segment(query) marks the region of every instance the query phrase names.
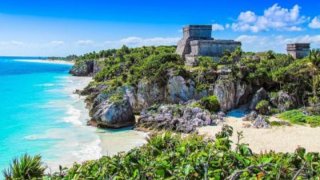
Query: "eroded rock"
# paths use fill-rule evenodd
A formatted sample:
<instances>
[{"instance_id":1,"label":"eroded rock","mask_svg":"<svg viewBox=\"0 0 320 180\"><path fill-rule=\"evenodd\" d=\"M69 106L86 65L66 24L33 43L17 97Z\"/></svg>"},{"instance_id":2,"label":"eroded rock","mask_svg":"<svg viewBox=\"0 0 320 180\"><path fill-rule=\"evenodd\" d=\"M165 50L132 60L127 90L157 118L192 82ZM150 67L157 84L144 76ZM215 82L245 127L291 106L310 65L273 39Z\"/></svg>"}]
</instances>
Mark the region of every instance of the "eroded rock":
<instances>
[{"instance_id":1,"label":"eroded rock","mask_svg":"<svg viewBox=\"0 0 320 180\"><path fill-rule=\"evenodd\" d=\"M132 108L128 99L127 98L123 98L122 100L113 101L109 99L104 101L98 105L94 108L94 113L92 119L96 122L98 127L115 128L120 128L134 125L135 123L135 119Z\"/></svg>"},{"instance_id":2,"label":"eroded rock","mask_svg":"<svg viewBox=\"0 0 320 180\"><path fill-rule=\"evenodd\" d=\"M254 110L255 110L257 104L262 100L267 99L268 95L266 90L264 88L260 88L255 94L252 99L250 104L249 109Z\"/></svg>"},{"instance_id":3,"label":"eroded rock","mask_svg":"<svg viewBox=\"0 0 320 180\"><path fill-rule=\"evenodd\" d=\"M91 76L93 74L94 68L94 60L86 60L82 61L77 61L77 62L72 68L69 73L75 76Z\"/></svg>"},{"instance_id":4,"label":"eroded rock","mask_svg":"<svg viewBox=\"0 0 320 180\"><path fill-rule=\"evenodd\" d=\"M281 91L280 91L275 94L275 95L270 98L272 105L276 106L279 111L282 112L289 110L295 107L296 105L296 99L292 96L290 96L287 92Z\"/></svg>"},{"instance_id":5,"label":"eroded rock","mask_svg":"<svg viewBox=\"0 0 320 180\"><path fill-rule=\"evenodd\" d=\"M163 129L186 133L190 133L195 131L197 127L209 125L216 125L217 116L213 115L208 111L197 107L191 107L187 105L161 105L161 106L144 111L141 116L138 120L137 126L146 128L155 129Z\"/></svg>"}]
</instances>

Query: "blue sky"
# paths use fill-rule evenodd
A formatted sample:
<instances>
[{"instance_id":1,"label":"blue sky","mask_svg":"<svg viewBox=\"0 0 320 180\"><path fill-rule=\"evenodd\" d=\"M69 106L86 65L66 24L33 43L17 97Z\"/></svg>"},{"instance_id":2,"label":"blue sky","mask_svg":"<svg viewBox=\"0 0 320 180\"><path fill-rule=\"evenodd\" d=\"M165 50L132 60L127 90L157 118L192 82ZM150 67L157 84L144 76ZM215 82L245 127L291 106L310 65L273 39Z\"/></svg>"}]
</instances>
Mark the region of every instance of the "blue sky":
<instances>
[{"instance_id":1,"label":"blue sky","mask_svg":"<svg viewBox=\"0 0 320 180\"><path fill-rule=\"evenodd\" d=\"M285 43L294 42L311 42L314 49L320 47L320 1L310 0L299 1L295 0L284 0L280 1L268 0L252 2L229 0L220 1L208 0L183 0L178 1L168 0L157 1L153 0L115 0L111 1L99 0L82 1L60 0L12 0L8 1L0 0L0 55L39 56L62 56L70 54L81 54L89 51L120 47L123 43L132 47L146 45L165 45L176 44L182 35L181 28L188 24L213 24L213 37L217 39L234 39L242 41L244 51L262 51L270 49L279 52L285 52Z\"/></svg>"}]
</instances>

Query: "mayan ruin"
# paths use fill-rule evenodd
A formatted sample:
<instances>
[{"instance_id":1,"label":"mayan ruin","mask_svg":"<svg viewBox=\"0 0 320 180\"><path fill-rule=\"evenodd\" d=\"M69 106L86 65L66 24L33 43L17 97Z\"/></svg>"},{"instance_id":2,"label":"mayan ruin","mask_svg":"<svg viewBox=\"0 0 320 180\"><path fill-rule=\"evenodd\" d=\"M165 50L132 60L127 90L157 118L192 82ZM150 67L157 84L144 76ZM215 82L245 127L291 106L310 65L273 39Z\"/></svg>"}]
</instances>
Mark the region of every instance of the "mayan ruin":
<instances>
[{"instance_id":1,"label":"mayan ruin","mask_svg":"<svg viewBox=\"0 0 320 180\"><path fill-rule=\"evenodd\" d=\"M195 65L197 61L197 57L202 56L208 56L214 58L212 59L217 59L223 56L225 51L233 52L237 47L241 47L241 42L236 41L232 40L217 40L212 37L212 25L189 25L183 28L183 38L179 41L176 53L182 56L185 60L187 65Z\"/></svg>"},{"instance_id":2,"label":"mayan ruin","mask_svg":"<svg viewBox=\"0 0 320 180\"><path fill-rule=\"evenodd\" d=\"M309 55L310 51L310 43L295 43L291 44L287 44L287 50L288 54L292 56L295 59L301 59Z\"/></svg>"}]
</instances>

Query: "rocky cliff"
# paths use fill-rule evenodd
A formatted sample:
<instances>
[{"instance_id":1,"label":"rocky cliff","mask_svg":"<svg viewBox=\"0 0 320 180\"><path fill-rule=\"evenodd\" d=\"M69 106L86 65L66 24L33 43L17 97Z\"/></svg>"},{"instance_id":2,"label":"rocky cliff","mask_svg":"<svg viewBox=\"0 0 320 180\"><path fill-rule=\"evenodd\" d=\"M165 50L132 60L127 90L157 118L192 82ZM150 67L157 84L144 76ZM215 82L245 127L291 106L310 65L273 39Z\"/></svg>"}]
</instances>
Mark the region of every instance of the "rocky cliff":
<instances>
[{"instance_id":1,"label":"rocky cliff","mask_svg":"<svg viewBox=\"0 0 320 180\"><path fill-rule=\"evenodd\" d=\"M209 124L206 118L200 118L200 114L208 111L213 115L219 114L215 108L209 109L216 106L217 99L220 111L224 113L247 103L249 110L254 110L262 114L267 114L280 111L281 112L296 107L303 100L298 95L299 91L292 92L290 87L282 90L279 82L290 78L290 76L284 78L272 64L279 63L280 68L287 68L286 64L292 62L286 56L282 56L278 59L272 60L275 56L269 52L258 56L254 55L243 56L241 51L227 54L218 62L214 62L211 58L201 57L195 67L185 66L183 59L174 52L176 47L156 47L131 48L123 47L118 50L103 51L99 54L89 54L88 57L104 56L104 59L92 60L82 57L74 66L70 72L77 76L94 76L94 81L80 93L86 96L92 119L90 123L101 127L116 128L133 125L138 119L138 126L153 127L161 127L154 124L161 121L162 125L168 122L169 126L160 126L183 132L193 131L194 127ZM198 111L187 118L183 118L189 113L180 113L180 116L175 116L171 113L172 105L179 105L186 106L192 100L194 106L180 108L180 112L188 111L188 107L193 112ZM147 112L143 118L135 119L135 115L140 115L154 105L167 107L166 111L159 109L154 115ZM290 83L289 87L296 84ZM168 120L177 119L172 122ZM298 66L293 63L293 67ZM273 73L268 73L274 69ZM276 76L274 81L273 76Z\"/></svg>"}]
</instances>

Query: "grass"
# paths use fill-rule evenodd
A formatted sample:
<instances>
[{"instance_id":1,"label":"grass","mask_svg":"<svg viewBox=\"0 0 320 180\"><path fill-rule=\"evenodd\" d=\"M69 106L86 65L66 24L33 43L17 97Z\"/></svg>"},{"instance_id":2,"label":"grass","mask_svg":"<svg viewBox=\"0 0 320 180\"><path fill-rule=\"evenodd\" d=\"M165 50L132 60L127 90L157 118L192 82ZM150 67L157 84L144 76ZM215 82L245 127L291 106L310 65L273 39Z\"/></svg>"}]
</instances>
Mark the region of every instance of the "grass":
<instances>
[{"instance_id":1,"label":"grass","mask_svg":"<svg viewBox=\"0 0 320 180\"><path fill-rule=\"evenodd\" d=\"M309 125L312 127L319 127L320 125L320 116L313 115L313 116L306 115L300 110L290 110L292 111L287 111L283 113L280 114L279 117L280 118L284 120L288 121L293 124L297 124L304 125L308 124Z\"/></svg>"}]
</instances>

